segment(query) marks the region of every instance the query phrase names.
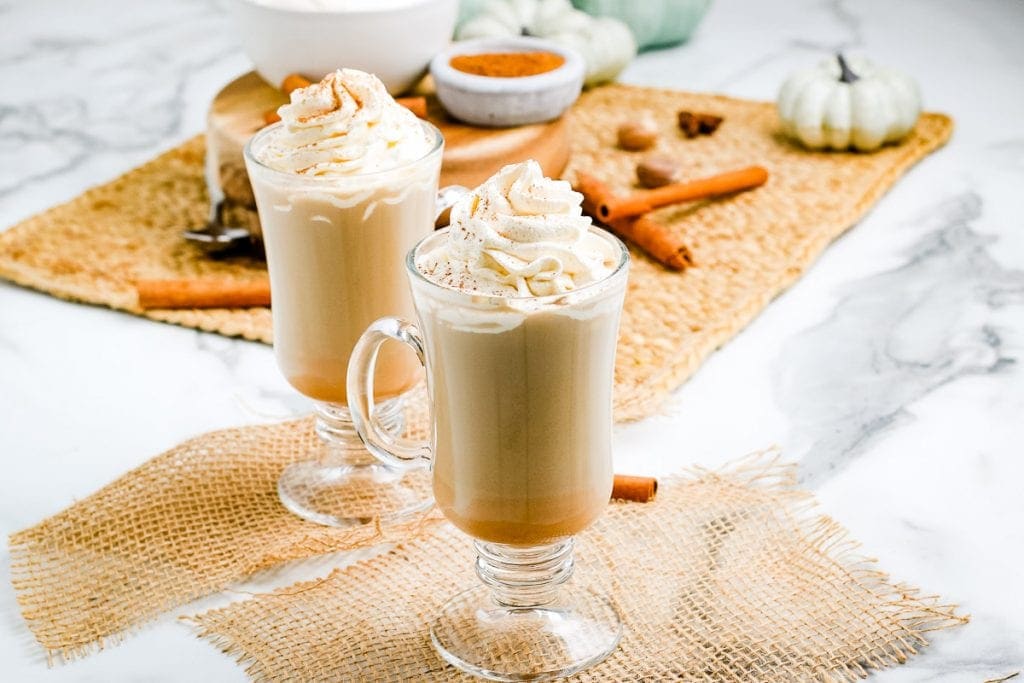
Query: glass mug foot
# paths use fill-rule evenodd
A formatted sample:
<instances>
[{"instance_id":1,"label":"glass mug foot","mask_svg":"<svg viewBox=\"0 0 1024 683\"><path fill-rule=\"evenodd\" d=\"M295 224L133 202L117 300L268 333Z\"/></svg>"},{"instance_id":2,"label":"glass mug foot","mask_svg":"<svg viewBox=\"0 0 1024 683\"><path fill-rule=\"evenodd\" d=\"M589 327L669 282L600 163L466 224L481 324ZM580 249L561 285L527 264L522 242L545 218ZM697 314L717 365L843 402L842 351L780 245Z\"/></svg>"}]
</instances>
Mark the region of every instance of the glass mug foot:
<instances>
[{"instance_id":1,"label":"glass mug foot","mask_svg":"<svg viewBox=\"0 0 1024 683\"><path fill-rule=\"evenodd\" d=\"M429 473L426 469L402 470L380 463L368 453L354 430L347 408L328 404L317 404L316 409L316 431L324 442L327 454L323 457L294 463L285 468L278 481L278 494L283 505L291 512L309 521L336 527L347 527L369 523L376 519L384 521L396 521L428 509L433 503ZM402 426L401 398L379 403L375 416L385 429L400 431Z\"/></svg>"},{"instance_id":2,"label":"glass mug foot","mask_svg":"<svg viewBox=\"0 0 1024 683\"><path fill-rule=\"evenodd\" d=\"M478 542L477 572L486 584L464 591L446 603L430 628L432 644L443 659L460 670L488 679L503 681L537 681L567 676L600 662L615 649L622 635L622 625L618 615L606 599L591 591L563 584L572 572L572 543L571 539L556 544L532 548L518 548Z\"/></svg>"}]
</instances>

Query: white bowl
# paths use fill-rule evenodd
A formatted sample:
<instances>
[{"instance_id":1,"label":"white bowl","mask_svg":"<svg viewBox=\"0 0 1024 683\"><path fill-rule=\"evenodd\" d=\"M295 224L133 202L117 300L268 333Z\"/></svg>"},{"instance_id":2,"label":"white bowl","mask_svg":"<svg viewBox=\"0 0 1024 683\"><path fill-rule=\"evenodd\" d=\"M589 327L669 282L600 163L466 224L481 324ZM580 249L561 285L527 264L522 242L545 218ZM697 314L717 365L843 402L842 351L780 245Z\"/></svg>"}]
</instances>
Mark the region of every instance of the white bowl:
<instances>
[{"instance_id":1,"label":"white bowl","mask_svg":"<svg viewBox=\"0 0 1024 683\"><path fill-rule=\"evenodd\" d=\"M430 65L438 98L451 115L470 124L495 127L520 125L554 120L576 101L581 91L585 69L582 57L575 51L541 39L526 37L511 37L472 40L455 43L435 56ZM552 52L563 57L565 62L554 70L531 76L519 77L491 77L465 73L452 67L449 62L454 56L498 52L533 52L537 51Z\"/></svg>"},{"instance_id":2,"label":"white bowl","mask_svg":"<svg viewBox=\"0 0 1024 683\"><path fill-rule=\"evenodd\" d=\"M458 0L393 0L375 3L365 0L350 5L351 9L328 11L310 8L318 4L299 0L262 0L270 4L261 4L256 0L231 0L231 7L244 49L258 72L269 84L279 87L287 74L298 73L315 80L339 68L354 68L376 74L392 94L404 92L418 81L433 56L450 42L458 10Z\"/></svg>"}]
</instances>

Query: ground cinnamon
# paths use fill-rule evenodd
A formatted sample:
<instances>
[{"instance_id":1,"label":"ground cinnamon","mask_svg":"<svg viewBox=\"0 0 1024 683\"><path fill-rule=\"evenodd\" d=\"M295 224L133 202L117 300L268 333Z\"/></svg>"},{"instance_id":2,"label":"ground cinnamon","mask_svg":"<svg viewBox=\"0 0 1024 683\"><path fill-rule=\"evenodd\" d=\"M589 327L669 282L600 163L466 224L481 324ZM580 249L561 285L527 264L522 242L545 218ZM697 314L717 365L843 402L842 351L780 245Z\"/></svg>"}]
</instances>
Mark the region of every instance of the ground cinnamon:
<instances>
[{"instance_id":1,"label":"ground cinnamon","mask_svg":"<svg viewBox=\"0 0 1024 683\"><path fill-rule=\"evenodd\" d=\"M471 54L453 56L449 63L456 70L475 75L504 78L532 76L555 70L564 64L565 60L561 55L544 51L532 51L528 52L510 52Z\"/></svg>"},{"instance_id":2,"label":"ground cinnamon","mask_svg":"<svg viewBox=\"0 0 1024 683\"><path fill-rule=\"evenodd\" d=\"M155 309L213 308L257 307L270 305L270 286L267 278L241 282L222 279L209 278L189 280L172 279L150 280L140 280L135 283L140 308L144 310Z\"/></svg>"},{"instance_id":3,"label":"ground cinnamon","mask_svg":"<svg viewBox=\"0 0 1024 683\"><path fill-rule=\"evenodd\" d=\"M427 119L427 102L425 97L419 96L411 96L409 97L401 97L395 98L396 103L408 109L419 118L423 119ZM263 118L266 126L281 121L281 118L276 109L272 109L264 112Z\"/></svg>"}]
</instances>

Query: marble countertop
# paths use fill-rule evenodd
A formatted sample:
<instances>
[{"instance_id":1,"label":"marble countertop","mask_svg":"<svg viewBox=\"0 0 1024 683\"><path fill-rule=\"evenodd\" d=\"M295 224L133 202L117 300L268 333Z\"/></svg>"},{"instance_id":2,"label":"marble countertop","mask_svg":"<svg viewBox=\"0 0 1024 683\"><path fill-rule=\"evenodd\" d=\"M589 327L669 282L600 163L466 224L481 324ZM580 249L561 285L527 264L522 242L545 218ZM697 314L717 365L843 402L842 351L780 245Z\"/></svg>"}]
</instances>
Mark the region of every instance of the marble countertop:
<instances>
[{"instance_id":1,"label":"marble countertop","mask_svg":"<svg viewBox=\"0 0 1024 683\"><path fill-rule=\"evenodd\" d=\"M618 471L669 473L691 464L714 466L774 443L799 464L803 482L891 576L958 603L973 617L970 625L934 635L926 653L876 677L883 681L978 681L1024 670L1024 595L1018 573L1024 558L1024 385L1019 359L1024 351L1024 26L1024 3L1014 2L788 0L769 3L717 0L689 45L640 56L621 80L771 100L786 73L841 47L892 64L918 76L927 108L954 115L958 126L950 144L912 170L858 226L835 243L809 272L675 394L660 415L616 429L615 454ZM198 432L307 412L310 406L284 383L266 346L154 323L101 308L76 305L0 282L0 679L11 681L174 680L245 680L241 669L168 615L122 644L76 663L51 669L20 618L10 585L7 535L53 514L153 455ZM0 0L0 229L103 182L202 130L206 105L221 85L250 68L222 8L216 1L98 2Z\"/></svg>"}]
</instances>

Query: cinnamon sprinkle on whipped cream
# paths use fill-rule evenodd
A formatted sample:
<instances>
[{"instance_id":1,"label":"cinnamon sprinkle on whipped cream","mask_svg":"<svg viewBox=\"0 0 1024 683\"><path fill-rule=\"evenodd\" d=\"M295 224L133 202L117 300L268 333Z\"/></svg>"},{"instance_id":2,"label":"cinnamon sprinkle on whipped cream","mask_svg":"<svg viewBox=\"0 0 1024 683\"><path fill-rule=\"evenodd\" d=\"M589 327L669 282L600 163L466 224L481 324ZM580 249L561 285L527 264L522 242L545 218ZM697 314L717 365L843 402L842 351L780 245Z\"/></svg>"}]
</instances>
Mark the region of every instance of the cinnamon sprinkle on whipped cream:
<instances>
[{"instance_id":1,"label":"cinnamon sprinkle on whipped cream","mask_svg":"<svg viewBox=\"0 0 1024 683\"><path fill-rule=\"evenodd\" d=\"M278 171L314 176L350 175L385 171L422 158L432 150L434 142L413 113L395 102L381 81L375 75L352 69L341 69L327 75L321 82L292 91L290 103L277 109L283 123L264 150L262 162Z\"/></svg>"},{"instance_id":2,"label":"cinnamon sprinkle on whipped cream","mask_svg":"<svg viewBox=\"0 0 1024 683\"><path fill-rule=\"evenodd\" d=\"M569 182L545 178L537 161L530 161L506 166L452 207L448 238L430 251L419 255L416 266L427 278L443 286L472 293L509 297L547 296L569 292L607 277L615 269L616 259L611 244L590 232L591 220L581 214L582 195L572 190Z\"/></svg>"}]
</instances>

